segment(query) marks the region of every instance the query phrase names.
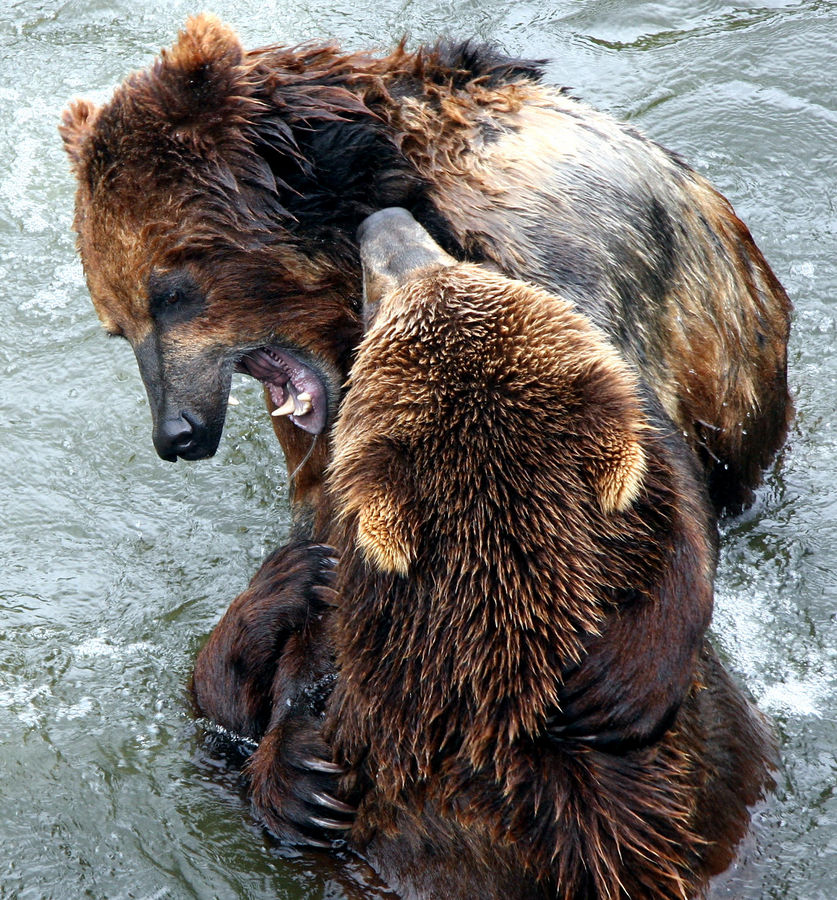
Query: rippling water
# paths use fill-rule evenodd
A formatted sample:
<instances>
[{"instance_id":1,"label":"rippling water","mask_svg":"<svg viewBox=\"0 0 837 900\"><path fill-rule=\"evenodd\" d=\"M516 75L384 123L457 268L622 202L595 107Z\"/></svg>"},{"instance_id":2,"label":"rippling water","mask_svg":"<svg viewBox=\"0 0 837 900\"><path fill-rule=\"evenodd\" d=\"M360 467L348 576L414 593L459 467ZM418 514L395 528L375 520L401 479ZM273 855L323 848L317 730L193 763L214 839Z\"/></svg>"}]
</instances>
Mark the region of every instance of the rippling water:
<instances>
[{"instance_id":1,"label":"rippling water","mask_svg":"<svg viewBox=\"0 0 837 900\"><path fill-rule=\"evenodd\" d=\"M196 464L166 465L152 451L148 405L129 348L104 339L87 297L70 230L73 185L55 130L61 108L77 93L101 100L128 71L146 65L199 3L140 0L7 0L0 12L0 298L5 323L0 335L0 560L0 896L28 898L337 898L351 892L352 873L318 857L278 853L251 824L233 774L217 768L202 751L201 736L191 720L184 686L196 649L268 549L284 539L288 518L281 454L267 430L257 386L242 380L217 458ZM515 54L550 58L549 76L682 153L732 200L797 304L789 365L799 412L787 446L751 511L725 524L714 633L729 663L777 723L785 765L742 866L715 889L717 898L832 900L837 894L837 677L837 513L835 195L837 128L837 7L833 2L693 3L577 2L450 2L217 0L211 8L238 28L247 46L336 35L349 48L386 47L406 31L414 42L445 34L493 39Z\"/></svg>"}]
</instances>

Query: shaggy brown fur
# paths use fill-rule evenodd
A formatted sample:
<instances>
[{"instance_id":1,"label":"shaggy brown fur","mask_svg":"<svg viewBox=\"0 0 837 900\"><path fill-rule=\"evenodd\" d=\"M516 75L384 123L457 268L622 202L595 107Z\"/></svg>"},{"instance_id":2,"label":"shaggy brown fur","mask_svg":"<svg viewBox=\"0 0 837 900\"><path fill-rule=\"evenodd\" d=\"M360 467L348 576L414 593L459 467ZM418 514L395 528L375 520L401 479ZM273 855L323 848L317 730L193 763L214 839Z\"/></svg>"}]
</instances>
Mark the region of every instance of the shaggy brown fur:
<instances>
[{"instance_id":1,"label":"shaggy brown fur","mask_svg":"<svg viewBox=\"0 0 837 900\"><path fill-rule=\"evenodd\" d=\"M744 504L784 437L790 410L785 377L789 300L727 202L674 154L540 80L539 64L509 59L467 44L394 52L384 57L344 53L332 45L244 51L233 32L209 15L189 20L178 42L148 69L131 75L102 107L78 100L66 111L61 131L78 183L75 229L92 299L106 330L131 341L148 394L157 450L165 459L196 459L214 454L223 428L231 373L236 367L264 381L271 411L294 395L295 415L272 419L292 472L296 536L322 540L333 518L322 484L329 453L327 436L360 332L361 276L355 230L367 214L394 204L405 205L455 259L482 262L562 294L604 331L624 362L642 377L701 460L716 508ZM287 633L265 624L273 601L277 624L286 620L291 595L299 607L292 621L308 621L310 585L319 579L319 553L313 547L308 569L295 562L297 588L272 596L272 562L224 618L197 667L196 686L204 714L258 737L266 717L250 701L284 672L306 669ZM242 633L258 647L272 640L275 653L253 652L240 698L227 692L238 677L232 650ZM276 824L285 813L279 787L266 807L259 800L256 813ZM297 821L279 834L297 838Z\"/></svg>"},{"instance_id":2,"label":"shaggy brown fur","mask_svg":"<svg viewBox=\"0 0 837 900\"><path fill-rule=\"evenodd\" d=\"M746 808L764 789L771 746L757 715L729 682L704 639L711 611L714 558L709 517L683 441L603 335L567 301L438 252L435 268L413 251L429 242L404 210L378 213L366 226L362 249L365 265L395 248L405 250L367 283L395 282L360 347L337 425L330 485L343 528L337 620L338 678L328 717L337 752L359 782L361 805L351 838L407 896L474 897L473 884L490 871L518 877L516 889L482 886L478 897L643 898L693 897L739 840L748 821ZM436 851L414 851L413 830L447 835Z\"/></svg>"},{"instance_id":3,"label":"shaggy brown fur","mask_svg":"<svg viewBox=\"0 0 837 900\"><path fill-rule=\"evenodd\" d=\"M353 231L369 212L395 204L409 207L454 256L492 262L505 272L562 292L611 336L623 357L635 365L705 462L718 504L744 501L784 436L789 410L785 379L789 303L784 292L728 203L678 158L635 132L540 81L537 65L499 58L466 46L407 52L401 48L384 58L343 54L333 45L243 51L234 33L208 15L191 19L177 44L148 70L131 75L101 109L79 100L66 111L62 133L79 182L76 227L92 298L107 331L127 337L138 352L156 418L180 404L205 420L211 434L193 452L207 454L216 448L234 358L253 347L278 342L308 354L340 381L359 333L355 316L361 283ZM297 493L316 496L325 455L310 459ZM190 276L196 293L153 290L158 274ZM282 422L279 436L294 466L303 450L290 423Z\"/></svg>"}]
</instances>

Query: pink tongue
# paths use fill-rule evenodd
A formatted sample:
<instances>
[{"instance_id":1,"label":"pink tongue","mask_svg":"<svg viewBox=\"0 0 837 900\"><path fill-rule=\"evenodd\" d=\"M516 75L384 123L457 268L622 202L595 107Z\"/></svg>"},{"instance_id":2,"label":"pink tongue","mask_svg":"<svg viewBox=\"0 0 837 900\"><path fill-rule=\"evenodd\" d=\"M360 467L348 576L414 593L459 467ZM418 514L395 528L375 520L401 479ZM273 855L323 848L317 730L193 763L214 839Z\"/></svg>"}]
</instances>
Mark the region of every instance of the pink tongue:
<instances>
[{"instance_id":1,"label":"pink tongue","mask_svg":"<svg viewBox=\"0 0 837 900\"><path fill-rule=\"evenodd\" d=\"M295 397L306 392L310 398L311 409L307 413L300 415L293 414L288 417L298 428L315 435L320 434L325 426L327 414L327 400L325 388L315 372L287 351L271 348L272 352L279 358L287 370L289 380L284 386L269 385L272 400L277 406L281 406L287 396L286 391Z\"/></svg>"}]
</instances>

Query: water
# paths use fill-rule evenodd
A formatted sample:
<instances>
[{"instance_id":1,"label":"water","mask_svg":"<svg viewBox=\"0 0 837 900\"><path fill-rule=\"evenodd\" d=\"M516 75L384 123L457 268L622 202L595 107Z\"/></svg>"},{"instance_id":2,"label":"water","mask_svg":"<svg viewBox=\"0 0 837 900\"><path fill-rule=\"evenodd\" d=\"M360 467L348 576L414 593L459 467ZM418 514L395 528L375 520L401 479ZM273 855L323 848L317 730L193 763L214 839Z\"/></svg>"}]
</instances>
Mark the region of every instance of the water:
<instances>
[{"instance_id":1,"label":"water","mask_svg":"<svg viewBox=\"0 0 837 900\"><path fill-rule=\"evenodd\" d=\"M103 336L88 300L70 234L73 183L54 127L62 107L77 93L101 100L128 71L147 64L199 3L141 0L7 0L0 10L0 405L0 572L0 896L27 898L339 898L351 892L351 876L322 857L281 854L251 824L234 775L207 758L183 688L197 649L231 598L242 589L267 550L284 539L288 525L285 478L277 444L269 437L256 384L240 381L218 457L196 464L166 465L152 451L148 408L130 349ZM682 153L732 200L797 304L789 367L799 412L786 448L751 511L725 524L714 630L721 652L776 722L785 764L742 867L715 888L717 898L830 900L837 895L837 577L837 399L834 148L837 144L837 4L829 2L638 3L627 0L543 2L401 2L218 0L212 10L237 27L248 46L334 35L350 48L387 47L406 30L414 42L446 34L497 40L512 53L552 59L549 76Z\"/></svg>"}]
</instances>

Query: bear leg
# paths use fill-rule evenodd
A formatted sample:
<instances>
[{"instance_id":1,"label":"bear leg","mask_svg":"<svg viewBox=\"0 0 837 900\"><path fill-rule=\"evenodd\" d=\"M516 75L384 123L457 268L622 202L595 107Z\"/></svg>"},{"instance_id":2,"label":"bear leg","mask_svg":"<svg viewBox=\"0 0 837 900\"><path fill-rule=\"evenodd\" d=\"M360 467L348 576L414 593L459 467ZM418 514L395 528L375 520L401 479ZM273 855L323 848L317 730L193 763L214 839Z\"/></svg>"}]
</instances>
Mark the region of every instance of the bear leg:
<instances>
[{"instance_id":1,"label":"bear leg","mask_svg":"<svg viewBox=\"0 0 837 900\"><path fill-rule=\"evenodd\" d=\"M268 557L247 588L230 606L198 656L191 684L196 710L237 737L260 743L244 767L256 818L281 841L327 846L331 840L342 835L353 809L339 798L338 780L342 770L331 761L331 750L321 736L322 714L335 677L328 628L334 597L335 551L328 546L302 541L284 546Z\"/></svg>"}]
</instances>

